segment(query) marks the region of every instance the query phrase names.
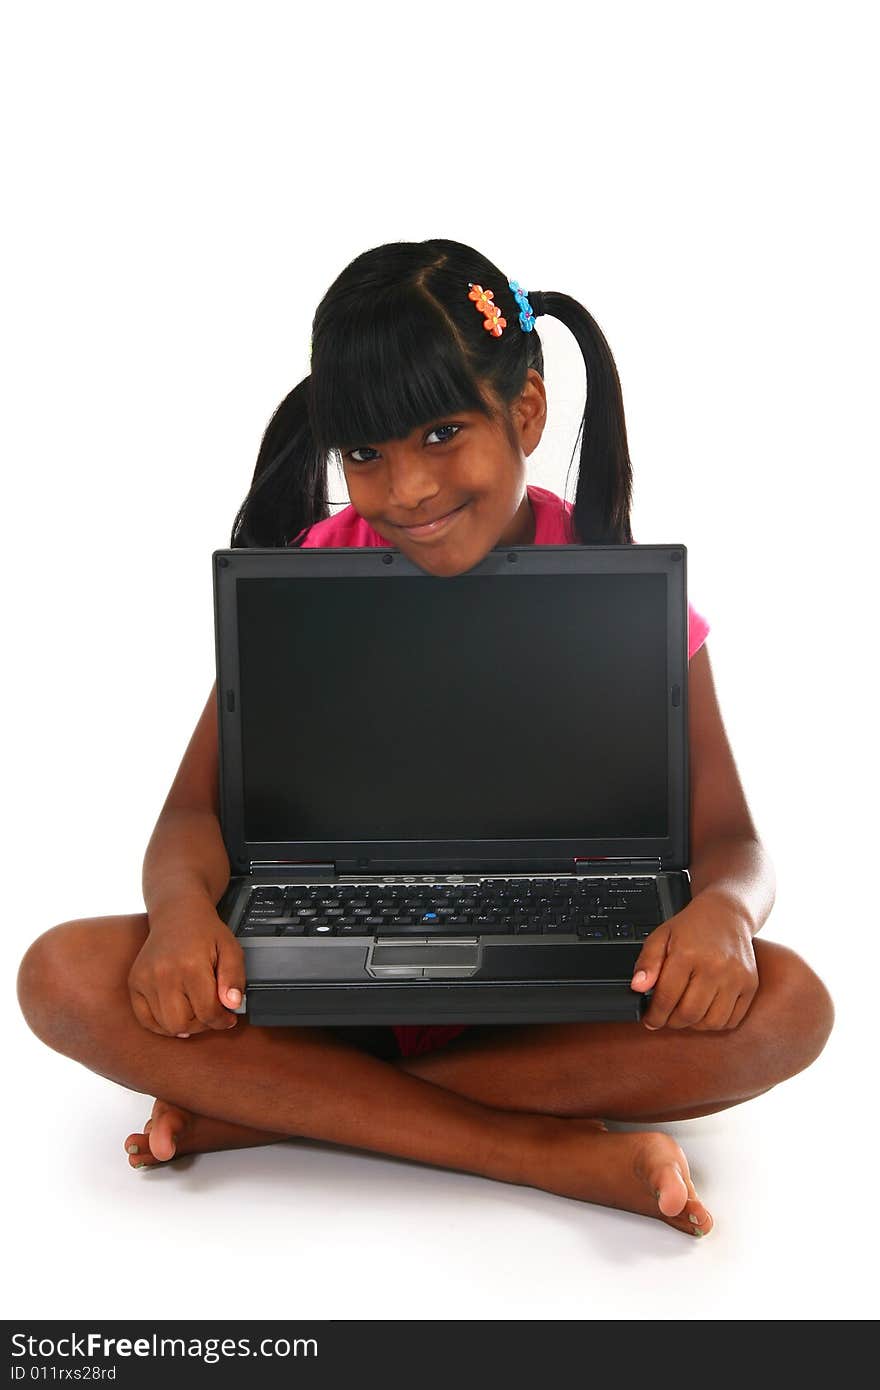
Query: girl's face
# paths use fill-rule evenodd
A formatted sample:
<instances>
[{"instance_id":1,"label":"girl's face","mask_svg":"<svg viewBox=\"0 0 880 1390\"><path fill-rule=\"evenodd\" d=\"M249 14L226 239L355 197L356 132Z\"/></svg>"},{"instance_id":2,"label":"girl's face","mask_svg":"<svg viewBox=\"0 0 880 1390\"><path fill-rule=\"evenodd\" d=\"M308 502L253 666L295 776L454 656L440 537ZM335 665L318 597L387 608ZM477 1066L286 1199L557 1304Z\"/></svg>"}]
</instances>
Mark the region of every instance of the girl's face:
<instances>
[{"instance_id":1,"label":"girl's face","mask_svg":"<svg viewBox=\"0 0 880 1390\"><path fill-rule=\"evenodd\" d=\"M405 439L355 446L342 452L342 463L351 502L358 514L390 544L406 555L422 569L439 577L449 577L469 571L496 546L533 543L534 520L526 491L526 460L539 442L546 418L546 396L543 380L535 369L529 369L526 385L511 409L518 447L512 448L502 429L478 412L462 412L428 422ZM442 518L439 525L426 530L411 529Z\"/></svg>"}]
</instances>

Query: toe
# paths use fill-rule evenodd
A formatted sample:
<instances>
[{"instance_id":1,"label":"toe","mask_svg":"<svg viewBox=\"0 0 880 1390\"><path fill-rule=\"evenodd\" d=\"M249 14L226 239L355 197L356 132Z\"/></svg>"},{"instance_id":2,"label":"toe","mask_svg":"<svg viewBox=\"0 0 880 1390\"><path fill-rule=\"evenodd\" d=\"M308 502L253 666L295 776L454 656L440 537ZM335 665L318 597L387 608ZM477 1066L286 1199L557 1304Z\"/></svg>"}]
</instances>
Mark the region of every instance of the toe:
<instances>
[{"instance_id":1,"label":"toe","mask_svg":"<svg viewBox=\"0 0 880 1390\"><path fill-rule=\"evenodd\" d=\"M688 1186L678 1163L669 1162L658 1165L652 1174L653 1190L662 1214L667 1217L677 1217L682 1214L689 1198Z\"/></svg>"},{"instance_id":2,"label":"toe","mask_svg":"<svg viewBox=\"0 0 880 1390\"><path fill-rule=\"evenodd\" d=\"M686 1179L689 1197L682 1215L686 1217L688 1222L694 1228L694 1234L705 1235L712 1230L714 1223L709 1211L697 1196L693 1183L688 1175Z\"/></svg>"},{"instance_id":3,"label":"toe","mask_svg":"<svg viewBox=\"0 0 880 1390\"><path fill-rule=\"evenodd\" d=\"M173 1106L164 1105L160 1110L160 1102L157 1101L153 1115L153 1121L148 1138L149 1149L155 1159L162 1161L168 1161L174 1157L177 1149L177 1142L188 1121L187 1113Z\"/></svg>"},{"instance_id":4,"label":"toe","mask_svg":"<svg viewBox=\"0 0 880 1390\"><path fill-rule=\"evenodd\" d=\"M153 1158L159 1161L167 1161L174 1157L176 1150L175 1136L169 1114L154 1124L148 1137L148 1148Z\"/></svg>"},{"instance_id":5,"label":"toe","mask_svg":"<svg viewBox=\"0 0 880 1390\"><path fill-rule=\"evenodd\" d=\"M128 1156L129 1166L134 1169L145 1167L154 1166L156 1161L150 1151L148 1136L144 1133L132 1133L125 1139L125 1150Z\"/></svg>"}]
</instances>

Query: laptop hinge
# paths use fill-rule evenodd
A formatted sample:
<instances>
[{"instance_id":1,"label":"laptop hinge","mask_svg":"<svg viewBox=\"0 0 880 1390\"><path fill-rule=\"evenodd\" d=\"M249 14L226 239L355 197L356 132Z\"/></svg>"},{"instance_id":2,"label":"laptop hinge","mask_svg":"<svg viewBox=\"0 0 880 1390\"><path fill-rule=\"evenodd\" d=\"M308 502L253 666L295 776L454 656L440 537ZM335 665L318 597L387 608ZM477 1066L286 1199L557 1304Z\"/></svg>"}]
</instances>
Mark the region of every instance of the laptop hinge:
<instances>
[{"instance_id":1,"label":"laptop hinge","mask_svg":"<svg viewBox=\"0 0 880 1390\"><path fill-rule=\"evenodd\" d=\"M624 871L628 873L641 874L663 872L661 858L634 859L609 857L598 857L596 858L574 858L575 871L576 875L601 875L610 871Z\"/></svg>"},{"instance_id":2,"label":"laptop hinge","mask_svg":"<svg viewBox=\"0 0 880 1390\"><path fill-rule=\"evenodd\" d=\"M332 861L318 861L252 860L250 864L250 874L283 872L286 878L308 877L336 877L336 864Z\"/></svg>"}]
</instances>

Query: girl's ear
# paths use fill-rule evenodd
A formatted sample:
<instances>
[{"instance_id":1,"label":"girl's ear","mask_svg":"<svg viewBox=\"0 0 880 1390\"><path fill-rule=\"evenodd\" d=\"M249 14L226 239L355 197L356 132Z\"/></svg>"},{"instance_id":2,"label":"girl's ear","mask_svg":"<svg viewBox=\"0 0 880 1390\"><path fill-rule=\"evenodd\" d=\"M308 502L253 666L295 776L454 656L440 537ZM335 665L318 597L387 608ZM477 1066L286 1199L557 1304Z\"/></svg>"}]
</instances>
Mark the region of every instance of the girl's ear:
<instances>
[{"instance_id":1,"label":"girl's ear","mask_svg":"<svg viewBox=\"0 0 880 1390\"><path fill-rule=\"evenodd\" d=\"M514 413L523 453L528 457L540 442L546 424L547 408L545 383L539 373L533 368L529 368L526 383L520 396L514 407Z\"/></svg>"}]
</instances>

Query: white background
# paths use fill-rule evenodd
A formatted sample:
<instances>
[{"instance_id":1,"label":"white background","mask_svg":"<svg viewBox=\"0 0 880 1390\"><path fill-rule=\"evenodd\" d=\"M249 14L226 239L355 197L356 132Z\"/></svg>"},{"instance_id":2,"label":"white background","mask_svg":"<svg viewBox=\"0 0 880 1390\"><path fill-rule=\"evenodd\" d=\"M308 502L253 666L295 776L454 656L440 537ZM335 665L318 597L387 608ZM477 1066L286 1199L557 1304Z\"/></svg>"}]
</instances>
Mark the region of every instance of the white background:
<instances>
[{"instance_id":1,"label":"white background","mask_svg":"<svg viewBox=\"0 0 880 1390\"><path fill-rule=\"evenodd\" d=\"M877 316L874 76L868 4L446 5L442 13L395 6L155 3L37 3L6 8L2 37L3 326L5 873L6 1241L17 1274L8 1315L51 1317L211 1316L649 1318L846 1318L867 1316L876 1148L876 751L874 721ZM214 677L210 552L226 545L271 411L307 370L311 316L342 266L370 245L449 236L480 248L525 287L576 295L603 326L621 373L635 479L634 532L639 541L687 544L690 598L706 617L720 703L754 818L777 867L778 900L762 935L797 949L827 981L838 1009L835 1033L815 1066L747 1106L667 1128L683 1143L717 1227L708 1241L688 1241L659 1223L483 1179L312 1142L199 1158L147 1176L128 1170L121 1140L148 1116L150 1103L49 1050L28 1031L14 1000L14 971L29 941L57 921L142 910L139 870L150 832ZM568 331L544 318L550 422L529 479L562 493L584 395L583 367Z\"/></svg>"}]
</instances>

